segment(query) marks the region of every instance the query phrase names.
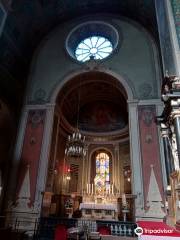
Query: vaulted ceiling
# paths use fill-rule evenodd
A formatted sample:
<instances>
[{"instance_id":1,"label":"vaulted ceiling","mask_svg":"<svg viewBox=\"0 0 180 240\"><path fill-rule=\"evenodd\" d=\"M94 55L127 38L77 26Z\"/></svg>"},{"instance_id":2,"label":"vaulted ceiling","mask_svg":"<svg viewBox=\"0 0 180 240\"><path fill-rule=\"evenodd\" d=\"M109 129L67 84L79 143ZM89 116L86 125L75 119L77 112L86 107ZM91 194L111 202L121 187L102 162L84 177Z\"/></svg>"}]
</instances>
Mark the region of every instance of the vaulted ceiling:
<instances>
[{"instance_id":1,"label":"vaulted ceiling","mask_svg":"<svg viewBox=\"0 0 180 240\"><path fill-rule=\"evenodd\" d=\"M125 90L121 84L115 78L104 73L97 72L84 73L79 75L73 78L67 83L63 87L59 93L57 100L58 109L61 113L62 119L65 119L71 127L77 127L77 123L80 129L84 131L89 131L94 133L101 132L106 133L111 131L120 130L127 126L128 118L128 113L126 101L127 97Z\"/></svg>"},{"instance_id":2,"label":"vaulted ceiling","mask_svg":"<svg viewBox=\"0 0 180 240\"><path fill-rule=\"evenodd\" d=\"M7 17L4 29L0 38L0 71L1 83L3 79L0 95L7 95L12 102L14 98L14 91L22 92L26 84L27 75L30 63L35 49L46 34L59 24L77 17L100 13L116 14L121 17L126 17L135 20L145 27L158 40L157 28L155 11L154 0L13 0L11 4L9 0L2 0L8 12L8 17ZM10 85L12 89L9 88Z\"/></svg>"}]
</instances>

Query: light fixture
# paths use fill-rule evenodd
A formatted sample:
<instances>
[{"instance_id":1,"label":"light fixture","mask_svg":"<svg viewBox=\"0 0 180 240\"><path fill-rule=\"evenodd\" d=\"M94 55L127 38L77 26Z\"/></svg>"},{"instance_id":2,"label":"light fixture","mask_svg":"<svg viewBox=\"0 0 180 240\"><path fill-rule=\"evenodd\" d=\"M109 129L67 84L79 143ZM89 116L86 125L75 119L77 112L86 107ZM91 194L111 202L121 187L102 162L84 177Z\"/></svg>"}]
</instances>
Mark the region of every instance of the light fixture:
<instances>
[{"instance_id":1,"label":"light fixture","mask_svg":"<svg viewBox=\"0 0 180 240\"><path fill-rule=\"evenodd\" d=\"M71 171L70 168L68 168L66 178L66 180L70 181L71 179L71 177L70 174L71 176L70 171Z\"/></svg>"},{"instance_id":2,"label":"light fixture","mask_svg":"<svg viewBox=\"0 0 180 240\"><path fill-rule=\"evenodd\" d=\"M85 136L82 136L82 135L79 130L78 128L73 134L68 136L68 139L66 144L65 155L68 157L84 157L86 154L85 145L84 147L85 140Z\"/></svg>"},{"instance_id":3,"label":"light fixture","mask_svg":"<svg viewBox=\"0 0 180 240\"><path fill-rule=\"evenodd\" d=\"M130 177L128 177L127 180L129 183L131 181Z\"/></svg>"},{"instance_id":4,"label":"light fixture","mask_svg":"<svg viewBox=\"0 0 180 240\"><path fill-rule=\"evenodd\" d=\"M68 181L72 178L68 175L66 178Z\"/></svg>"},{"instance_id":5,"label":"light fixture","mask_svg":"<svg viewBox=\"0 0 180 240\"><path fill-rule=\"evenodd\" d=\"M68 159L68 157L73 158L82 158L86 155L85 144L85 136L82 136L78 127L79 121L79 115L80 97L80 89L81 85L80 86L78 90L78 102L77 107L78 105L77 112L77 123L76 130L71 134L73 135L69 135L67 139L65 151L65 155ZM81 82L79 83L81 84Z\"/></svg>"}]
</instances>

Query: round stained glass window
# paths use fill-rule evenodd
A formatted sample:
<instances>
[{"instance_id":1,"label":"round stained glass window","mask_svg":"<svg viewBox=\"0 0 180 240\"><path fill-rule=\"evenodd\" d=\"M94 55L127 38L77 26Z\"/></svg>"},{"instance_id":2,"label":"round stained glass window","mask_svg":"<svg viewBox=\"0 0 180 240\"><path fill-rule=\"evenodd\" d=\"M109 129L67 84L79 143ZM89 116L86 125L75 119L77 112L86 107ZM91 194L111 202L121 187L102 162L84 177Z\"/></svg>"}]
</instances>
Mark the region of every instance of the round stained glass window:
<instances>
[{"instance_id":1,"label":"round stained glass window","mask_svg":"<svg viewBox=\"0 0 180 240\"><path fill-rule=\"evenodd\" d=\"M89 60L90 58L99 59L103 59L107 57L112 53L113 49L112 43L106 38L101 36L91 36L81 41L78 45L75 51L76 60L84 62Z\"/></svg>"}]
</instances>

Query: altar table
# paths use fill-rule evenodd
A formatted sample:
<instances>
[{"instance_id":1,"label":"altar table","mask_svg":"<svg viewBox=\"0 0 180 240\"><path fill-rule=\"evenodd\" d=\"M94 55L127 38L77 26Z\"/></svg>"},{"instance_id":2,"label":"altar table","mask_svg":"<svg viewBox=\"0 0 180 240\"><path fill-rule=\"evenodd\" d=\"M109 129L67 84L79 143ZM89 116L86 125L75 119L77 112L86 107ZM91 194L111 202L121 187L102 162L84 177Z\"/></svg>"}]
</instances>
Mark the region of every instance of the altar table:
<instances>
[{"instance_id":1,"label":"altar table","mask_svg":"<svg viewBox=\"0 0 180 240\"><path fill-rule=\"evenodd\" d=\"M117 204L108 203L110 204L93 203L81 203L79 209L82 210L82 217L85 218L105 219L112 220L117 218L116 213L118 212L117 205Z\"/></svg>"}]
</instances>

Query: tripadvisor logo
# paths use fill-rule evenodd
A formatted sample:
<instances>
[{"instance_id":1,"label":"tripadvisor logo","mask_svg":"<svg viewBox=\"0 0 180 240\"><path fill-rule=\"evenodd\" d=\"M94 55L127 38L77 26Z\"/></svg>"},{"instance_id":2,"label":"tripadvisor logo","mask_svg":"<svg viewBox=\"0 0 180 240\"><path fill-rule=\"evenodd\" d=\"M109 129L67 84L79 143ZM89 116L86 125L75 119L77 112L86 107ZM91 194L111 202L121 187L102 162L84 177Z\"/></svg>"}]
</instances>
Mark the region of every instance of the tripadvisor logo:
<instances>
[{"instance_id":1,"label":"tripadvisor logo","mask_svg":"<svg viewBox=\"0 0 180 240\"><path fill-rule=\"evenodd\" d=\"M134 229L135 234L139 236L143 234L143 229L140 227L136 227L138 228Z\"/></svg>"}]
</instances>

